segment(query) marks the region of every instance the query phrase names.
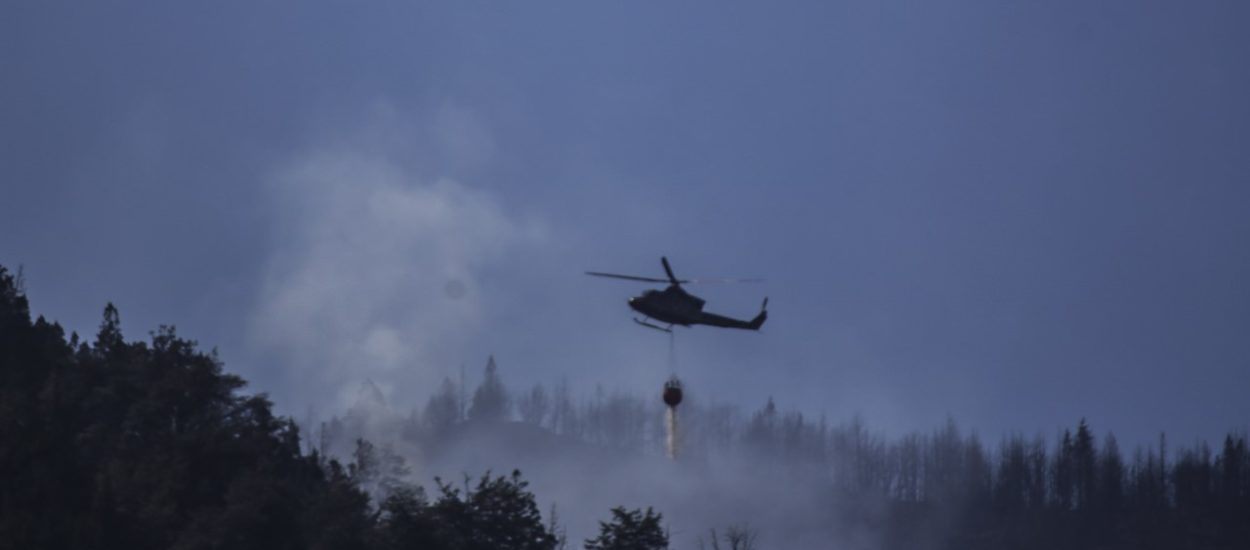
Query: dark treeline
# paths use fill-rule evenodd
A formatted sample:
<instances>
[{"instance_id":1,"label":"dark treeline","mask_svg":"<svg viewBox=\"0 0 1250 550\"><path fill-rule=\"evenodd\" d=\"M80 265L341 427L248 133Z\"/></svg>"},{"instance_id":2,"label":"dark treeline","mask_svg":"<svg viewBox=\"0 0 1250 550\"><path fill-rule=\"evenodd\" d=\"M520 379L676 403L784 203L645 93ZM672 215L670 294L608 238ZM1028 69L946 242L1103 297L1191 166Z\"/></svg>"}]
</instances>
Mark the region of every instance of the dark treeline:
<instances>
[{"instance_id":1,"label":"dark treeline","mask_svg":"<svg viewBox=\"0 0 1250 550\"><path fill-rule=\"evenodd\" d=\"M150 342L127 342L122 335L117 310L109 304L94 342L86 343L40 317L32 322L20 280L0 265L0 549L110 548L145 549L185 548L332 549L554 549L564 547L563 528L552 518L544 521L520 473L463 480L463 484L437 482L434 496L403 479L404 465L360 440L347 463L301 449L299 429L291 420L273 415L266 397L240 395L244 380L223 372L220 361L165 326L153 333ZM603 534L624 533L668 544L658 524L622 525L613 521L603 524ZM597 540L586 543L593 548L619 548ZM377 487L373 500L364 488ZM623 509L612 513L633 518Z\"/></svg>"},{"instance_id":2,"label":"dark treeline","mask_svg":"<svg viewBox=\"0 0 1250 550\"><path fill-rule=\"evenodd\" d=\"M832 426L823 418L813 421L798 412L781 412L771 399L759 410L747 415L731 405L688 401L681 406L681 460L697 463L732 457L748 465L753 475L783 484L817 481L829 487L831 509L823 512L835 526L830 533L876 529L871 546L896 549L934 546L960 548L1250 548L1250 459L1244 434L1229 434L1215 451L1205 444L1171 450L1162 434L1157 445L1135 449L1126 455L1110 432L1098 437L1084 418L1052 439L1014 435L990 446L974 434L964 434L950 418L938 429L890 440L869 430L859 418ZM505 388L493 357L473 392L447 379L421 410L387 417L377 407L359 406L321 426L322 441L352 441L362 436L384 437L379 431L403 434L401 445L418 450L443 448L446 440L477 423L508 422L530 426L589 445L644 454L663 455L664 430L660 400L598 390L589 398L575 398L565 382L514 393Z\"/></svg>"},{"instance_id":3,"label":"dark treeline","mask_svg":"<svg viewBox=\"0 0 1250 550\"><path fill-rule=\"evenodd\" d=\"M564 530L552 513L544 520L527 485L518 474L436 482L429 493L413 482L412 453L433 453L479 426L546 436L619 455L663 456L664 428L659 400L599 390L589 398L574 397L567 384L509 392L493 359L473 392L447 380L421 409L402 415L369 405L378 395L323 425L307 440L293 421L274 415L266 397L239 393L245 381L223 371L219 360L163 326L145 343L124 340L116 310L109 305L94 341L84 342L41 318L32 321L20 282L0 266L0 548L562 548ZM1084 420L1053 438L1013 436L989 446L949 421L931 432L887 439L856 419L835 425L778 409L772 401L749 415L730 405L700 402L696 395L681 406L681 462L698 466L727 460L746 465L725 482L750 487L750 495L787 514L815 517L828 546L873 548L1250 548L1250 459L1244 435L1230 435L1213 450L1204 445L1171 449L1162 435L1157 445L1123 453L1110 433L1099 437ZM657 514L617 508L586 548L665 548L669 541ZM785 536L735 527L706 539L712 548L779 547ZM787 503L799 486L828 498Z\"/></svg>"}]
</instances>

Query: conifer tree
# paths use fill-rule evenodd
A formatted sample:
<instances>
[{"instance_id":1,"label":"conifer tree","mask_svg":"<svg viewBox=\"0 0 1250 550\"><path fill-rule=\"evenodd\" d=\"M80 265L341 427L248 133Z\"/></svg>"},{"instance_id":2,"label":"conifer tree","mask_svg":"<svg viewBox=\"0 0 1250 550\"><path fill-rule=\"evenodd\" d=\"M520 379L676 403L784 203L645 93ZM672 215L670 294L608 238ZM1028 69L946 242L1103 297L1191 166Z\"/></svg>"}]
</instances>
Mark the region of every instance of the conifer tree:
<instances>
[{"instance_id":1,"label":"conifer tree","mask_svg":"<svg viewBox=\"0 0 1250 550\"><path fill-rule=\"evenodd\" d=\"M471 406L468 412L469 419L475 421L499 421L506 420L510 414L510 398L498 374L495 359L491 355L484 370L484 376L483 380L474 393Z\"/></svg>"},{"instance_id":2,"label":"conifer tree","mask_svg":"<svg viewBox=\"0 0 1250 550\"><path fill-rule=\"evenodd\" d=\"M1095 477L1097 460L1093 436L1084 418L1081 418L1072 446L1072 468L1074 492L1074 504L1079 509L1085 509L1091 506L1094 496L1096 484Z\"/></svg>"},{"instance_id":3,"label":"conifer tree","mask_svg":"<svg viewBox=\"0 0 1250 550\"><path fill-rule=\"evenodd\" d=\"M1066 511L1072 509L1074 487L1073 483L1074 473L1074 456L1072 435L1069 429L1065 429L1061 438L1060 444L1054 460L1053 471L1053 484L1056 503L1059 508Z\"/></svg>"},{"instance_id":4,"label":"conifer tree","mask_svg":"<svg viewBox=\"0 0 1250 550\"><path fill-rule=\"evenodd\" d=\"M113 352L124 345L124 340L121 330L119 313L116 307L110 301L106 306L103 313L103 317L94 346L97 352L106 355Z\"/></svg>"}]
</instances>

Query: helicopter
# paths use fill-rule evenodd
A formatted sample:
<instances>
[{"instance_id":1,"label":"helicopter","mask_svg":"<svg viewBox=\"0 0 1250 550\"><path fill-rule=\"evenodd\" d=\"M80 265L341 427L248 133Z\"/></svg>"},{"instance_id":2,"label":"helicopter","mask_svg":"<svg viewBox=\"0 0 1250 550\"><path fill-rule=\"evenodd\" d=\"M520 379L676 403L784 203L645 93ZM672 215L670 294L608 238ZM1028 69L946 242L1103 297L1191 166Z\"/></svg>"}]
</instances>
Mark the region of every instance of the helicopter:
<instances>
[{"instance_id":1,"label":"helicopter","mask_svg":"<svg viewBox=\"0 0 1250 550\"><path fill-rule=\"evenodd\" d=\"M671 333L674 325L689 326L699 324L719 327L752 330L759 330L767 318L767 297L763 302L760 313L749 321L741 320L703 311L704 300L685 291L681 285L685 283L712 282L736 282L759 281L755 279L744 279L684 280L676 278L666 257L661 257L661 262L667 275L667 279L645 277L586 271L587 275L636 281L670 283L664 290L648 290L639 295L628 300L629 307L643 315L643 319L632 319L640 325L662 331ZM651 323L652 319L668 325L666 327Z\"/></svg>"}]
</instances>

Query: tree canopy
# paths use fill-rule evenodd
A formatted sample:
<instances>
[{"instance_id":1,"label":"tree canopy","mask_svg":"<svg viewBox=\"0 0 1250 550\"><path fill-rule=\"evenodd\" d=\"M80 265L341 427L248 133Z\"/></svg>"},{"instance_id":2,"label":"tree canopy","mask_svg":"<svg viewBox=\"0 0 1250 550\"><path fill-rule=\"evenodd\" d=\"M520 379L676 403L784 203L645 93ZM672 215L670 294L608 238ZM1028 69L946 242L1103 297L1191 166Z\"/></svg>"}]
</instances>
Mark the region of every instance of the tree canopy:
<instances>
[{"instance_id":1,"label":"tree canopy","mask_svg":"<svg viewBox=\"0 0 1250 550\"><path fill-rule=\"evenodd\" d=\"M628 510L622 506L611 509L612 519L607 522L600 522L600 535L586 541L584 546L586 550L664 550L668 548L668 537L661 524L662 515L655 512L649 507L644 511L639 509Z\"/></svg>"},{"instance_id":2,"label":"tree canopy","mask_svg":"<svg viewBox=\"0 0 1250 550\"><path fill-rule=\"evenodd\" d=\"M62 327L39 318L32 322L19 279L0 265L0 472L0 548L156 548L370 549L411 548L552 550L556 537L547 530L519 471L508 477L485 476L467 493L440 484L440 498L430 503L420 488L405 483L402 459L361 440L350 464L300 450L300 432L292 420L274 415L266 395L242 395L243 379L225 372L216 354L199 351L196 342L180 337L172 326L156 329L148 342L127 342L123 336L119 311L107 304L97 336L90 346L65 337ZM377 506L363 487L369 487L383 497Z\"/></svg>"}]
</instances>

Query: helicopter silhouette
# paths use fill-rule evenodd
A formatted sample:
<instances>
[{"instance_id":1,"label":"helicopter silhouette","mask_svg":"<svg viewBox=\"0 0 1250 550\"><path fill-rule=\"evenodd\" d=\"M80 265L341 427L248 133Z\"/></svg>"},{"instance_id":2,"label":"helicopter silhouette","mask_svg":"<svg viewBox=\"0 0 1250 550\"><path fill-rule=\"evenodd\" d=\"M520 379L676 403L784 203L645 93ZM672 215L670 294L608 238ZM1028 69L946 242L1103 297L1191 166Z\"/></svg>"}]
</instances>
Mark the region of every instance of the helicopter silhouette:
<instances>
[{"instance_id":1,"label":"helicopter silhouette","mask_svg":"<svg viewBox=\"0 0 1250 550\"><path fill-rule=\"evenodd\" d=\"M647 290L640 295L629 299L628 304L630 308L644 315L644 319L633 318L635 322L643 326L671 333L673 325L690 326L699 324L719 327L752 330L759 330L767 318L767 297L763 302L760 313L749 321L741 320L703 311L704 300L685 291L681 285L685 283L716 282L751 282L759 279L676 279L666 257L661 257L662 264L667 275L667 279L645 277L586 271L587 275L636 281L670 283L664 290ZM667 328L649 322L652 319L667 324Z\"/></svg>"}]
</instances>

